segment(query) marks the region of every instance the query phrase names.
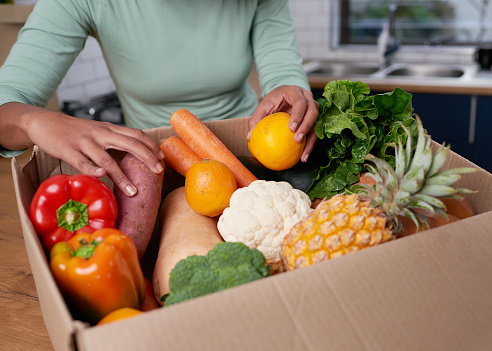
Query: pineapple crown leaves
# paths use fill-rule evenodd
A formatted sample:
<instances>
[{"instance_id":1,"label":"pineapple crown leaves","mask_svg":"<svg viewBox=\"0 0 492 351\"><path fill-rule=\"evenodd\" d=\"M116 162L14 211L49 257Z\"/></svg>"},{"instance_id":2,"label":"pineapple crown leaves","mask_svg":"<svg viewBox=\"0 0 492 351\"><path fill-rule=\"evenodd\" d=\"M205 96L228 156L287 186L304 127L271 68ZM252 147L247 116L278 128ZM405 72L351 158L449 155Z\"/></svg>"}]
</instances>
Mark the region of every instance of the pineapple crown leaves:
<instances>
[{"instance_id":1,"label":"pineapple crown leaves","mask_svg":"<svg viewBox=\"0 0 492 351\"><path fill-rule=\"evenodd\" d=\"M456 197L460 194L470 193L474 191L462 188L456 188L451 186L462 177L460 175L479 171L475 168L457 168L441 170L450 149L449 145L442 144L434 154L432 147L432 140L424 129L420 118L416 116L418 134L415 149L411 131L403 125L400 126L405 130L406 138L405 147L400 137L397 145L389 145L395 148L395 164L394 168L386 161L369 154L365 156L366 166L376 183L373 187L366 184L361 184L354 190L370 200L372 206L376 206L383 210L393 221L397 229L400 225L398 216L404 216L409 218L419 227L428 226L427 221L423 215L415 210L419 209L438 214L447 219L445 204L437 197Z\"/></svg>"}]
</instances>

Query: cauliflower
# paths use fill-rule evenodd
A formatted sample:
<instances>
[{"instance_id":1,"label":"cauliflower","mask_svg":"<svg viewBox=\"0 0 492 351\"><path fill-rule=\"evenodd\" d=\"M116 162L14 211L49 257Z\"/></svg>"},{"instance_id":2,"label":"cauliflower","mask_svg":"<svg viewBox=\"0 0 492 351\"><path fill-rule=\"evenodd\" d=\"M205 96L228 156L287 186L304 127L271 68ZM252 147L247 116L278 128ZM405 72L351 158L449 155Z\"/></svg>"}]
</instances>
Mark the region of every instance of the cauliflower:
<instances>
[{"instance_id":1,"label":"cauliflower","mask_svg":"<svg viewBox=\"0 0 492 351\"><path fill-rule=\"evenodd\" d=\"M220 217L218 223L218 229L225 242L241 242L250 248L254 248L258 250L265 256L267 263L275 267L281 263L280 254L282 241L293 225L299 221L311 211L311 202L307 194L298 189L294 189L289 183L272 181L258 180L253 182L247 187L240 188L233 193L229 205Z\"/></svg>"}]
</instances>

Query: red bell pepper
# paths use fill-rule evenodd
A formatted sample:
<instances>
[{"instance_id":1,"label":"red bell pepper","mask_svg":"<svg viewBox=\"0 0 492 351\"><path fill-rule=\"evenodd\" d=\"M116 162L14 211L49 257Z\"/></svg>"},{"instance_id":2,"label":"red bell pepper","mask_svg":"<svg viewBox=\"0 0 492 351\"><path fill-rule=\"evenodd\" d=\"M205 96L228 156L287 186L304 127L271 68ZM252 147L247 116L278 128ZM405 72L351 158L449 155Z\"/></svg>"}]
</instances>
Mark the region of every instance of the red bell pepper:
<instances>
[{"instance_id":1,"label":"red bell pepper","mask_svg":"<svg viewBox=\"0 0 492 351\"><path fill-rule=\"evenodd\" d=\"M49 252L57 242L68 240L78 233L91 233L98 229L115 227L117 215L117 206L115 198L111 190L105 183L98 179L87 175L80 174L72 176L61 174L52 176L41 183L30 204L30 218L45 250Z\"/></svg>"},{"instance_id":2,"label":"red bell pepper","mask_svg":"<svg viewBox=\"0 0 492 351\"><path fill-rule=\"evenodd\" d=\"M81 233L76 235L68 241L57 243L50 252L50 266L56 281L60 288L70 309L76 318L95 324L108 314L116 310L127 307L137 309L145 299L146 292L144 278L138 257L136 246L130 237L115 228L104 228L91 233Z\"/></svg>"}]
</instances>

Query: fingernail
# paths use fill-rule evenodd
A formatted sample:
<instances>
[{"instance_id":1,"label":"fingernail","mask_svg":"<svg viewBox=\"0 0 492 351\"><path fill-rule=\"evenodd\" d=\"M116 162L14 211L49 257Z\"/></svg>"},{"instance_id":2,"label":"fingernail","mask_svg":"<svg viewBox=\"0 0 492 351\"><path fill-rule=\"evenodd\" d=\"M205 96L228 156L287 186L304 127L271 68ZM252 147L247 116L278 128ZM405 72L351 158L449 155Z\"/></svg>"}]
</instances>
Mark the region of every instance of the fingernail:
<instances>
[{"instance_id":1,"label":"fingernail","mask_svg":"<svg viewBox=\"0 0 492 351\"><path fill-rule=\"evenodd\" d=\"M308 160L309 156L309 154L307 154L302 157L302 162L306 162Z\"/></svg>"},{"instance_id":2,"label":"fingernail","mask_svg":"<svg viewBox=\"0 0 492 351\"><path fill-rule=\"evenodd\" d=\"M252 131L250 130L247 135L247 140L249 141Z\"/></svg>"},{"instance_id":3,"label":"fingernail","mask_svg":"<svg viewBox=\"0 0 492 351\"><path fill-rule=\"evenodd\" d=\"M295 122L294 122L290 125L290 129L293 131L295 131L297 128L298 124Z\"/></svg>"},{"instance_id":4,"label":"fingernail","mask_svg":"<svg viewBox=\"0 0 492 351\"><path fill-rule=\"evenodd\" d=\"M128 196L132 196L136 194L137 193L137 189L133 186L131 185L127 185L125 188L126 192Z\"/></svg>"},{"instance_id":5,"label":"fingernail","mask_svg":"<svg viewBox=\"0 0 492 351\"><path fill-rule=\"evenodd\" d=\"M105 171L104 168L97 168L95 172L98 176L99 177L101 177L105 175Z\"/></svg>"},{"instance_id":6,"label":"fingernail","mask_svg":"<svg viewBox=\"0 0 492 351\"><path fill-rule=\"evenodd\" d=\"M156 169L158 172L159 173L163 171L164 169L161 163L157 163L156 165Z\"/></svg>"},{"instance_id":7,"label":"fingernail","mask_svg":"<svg viewBox=\"0 0 492 351\"><path fill-rule=\"evenodd\" d=\"M304 136L304 135L303 133L299 133L296 138L297 143L298 142L301 142Z\"/></svg>"},{"instance_id":8,"label":"fingernail","mask_svg":"<svg viewBox=\"0 0 492 351\"><path fill-rule=\"evenodd\" d=\"M160 159L164 159L165 157L165 156L162 150L160 150L158 154L158 155Z\"/></svg>"}]
</instances>

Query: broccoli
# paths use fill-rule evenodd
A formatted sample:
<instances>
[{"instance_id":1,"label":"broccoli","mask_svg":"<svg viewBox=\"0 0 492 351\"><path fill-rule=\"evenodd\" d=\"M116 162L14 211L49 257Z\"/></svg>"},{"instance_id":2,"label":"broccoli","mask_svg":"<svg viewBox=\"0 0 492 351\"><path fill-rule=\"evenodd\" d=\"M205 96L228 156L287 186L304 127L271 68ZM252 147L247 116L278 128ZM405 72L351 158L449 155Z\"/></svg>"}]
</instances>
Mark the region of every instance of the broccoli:
<instances>
[{"instance_id":1,"label":"broccoli","mask_svg":"<svg viewBox=\"0 0 492 351\"><path fill-rule=\"evenodd\" d=\"M222 290L266 277L271 274L271 266L266 264L265 258L261 252L256 249L252 249L239 242L222 242L217 244L206 256L190 256L178 262L171 272L169 281L170 293L163 296L160 300L164 301L166 306Z\"/></svg>"}]
</instances>

